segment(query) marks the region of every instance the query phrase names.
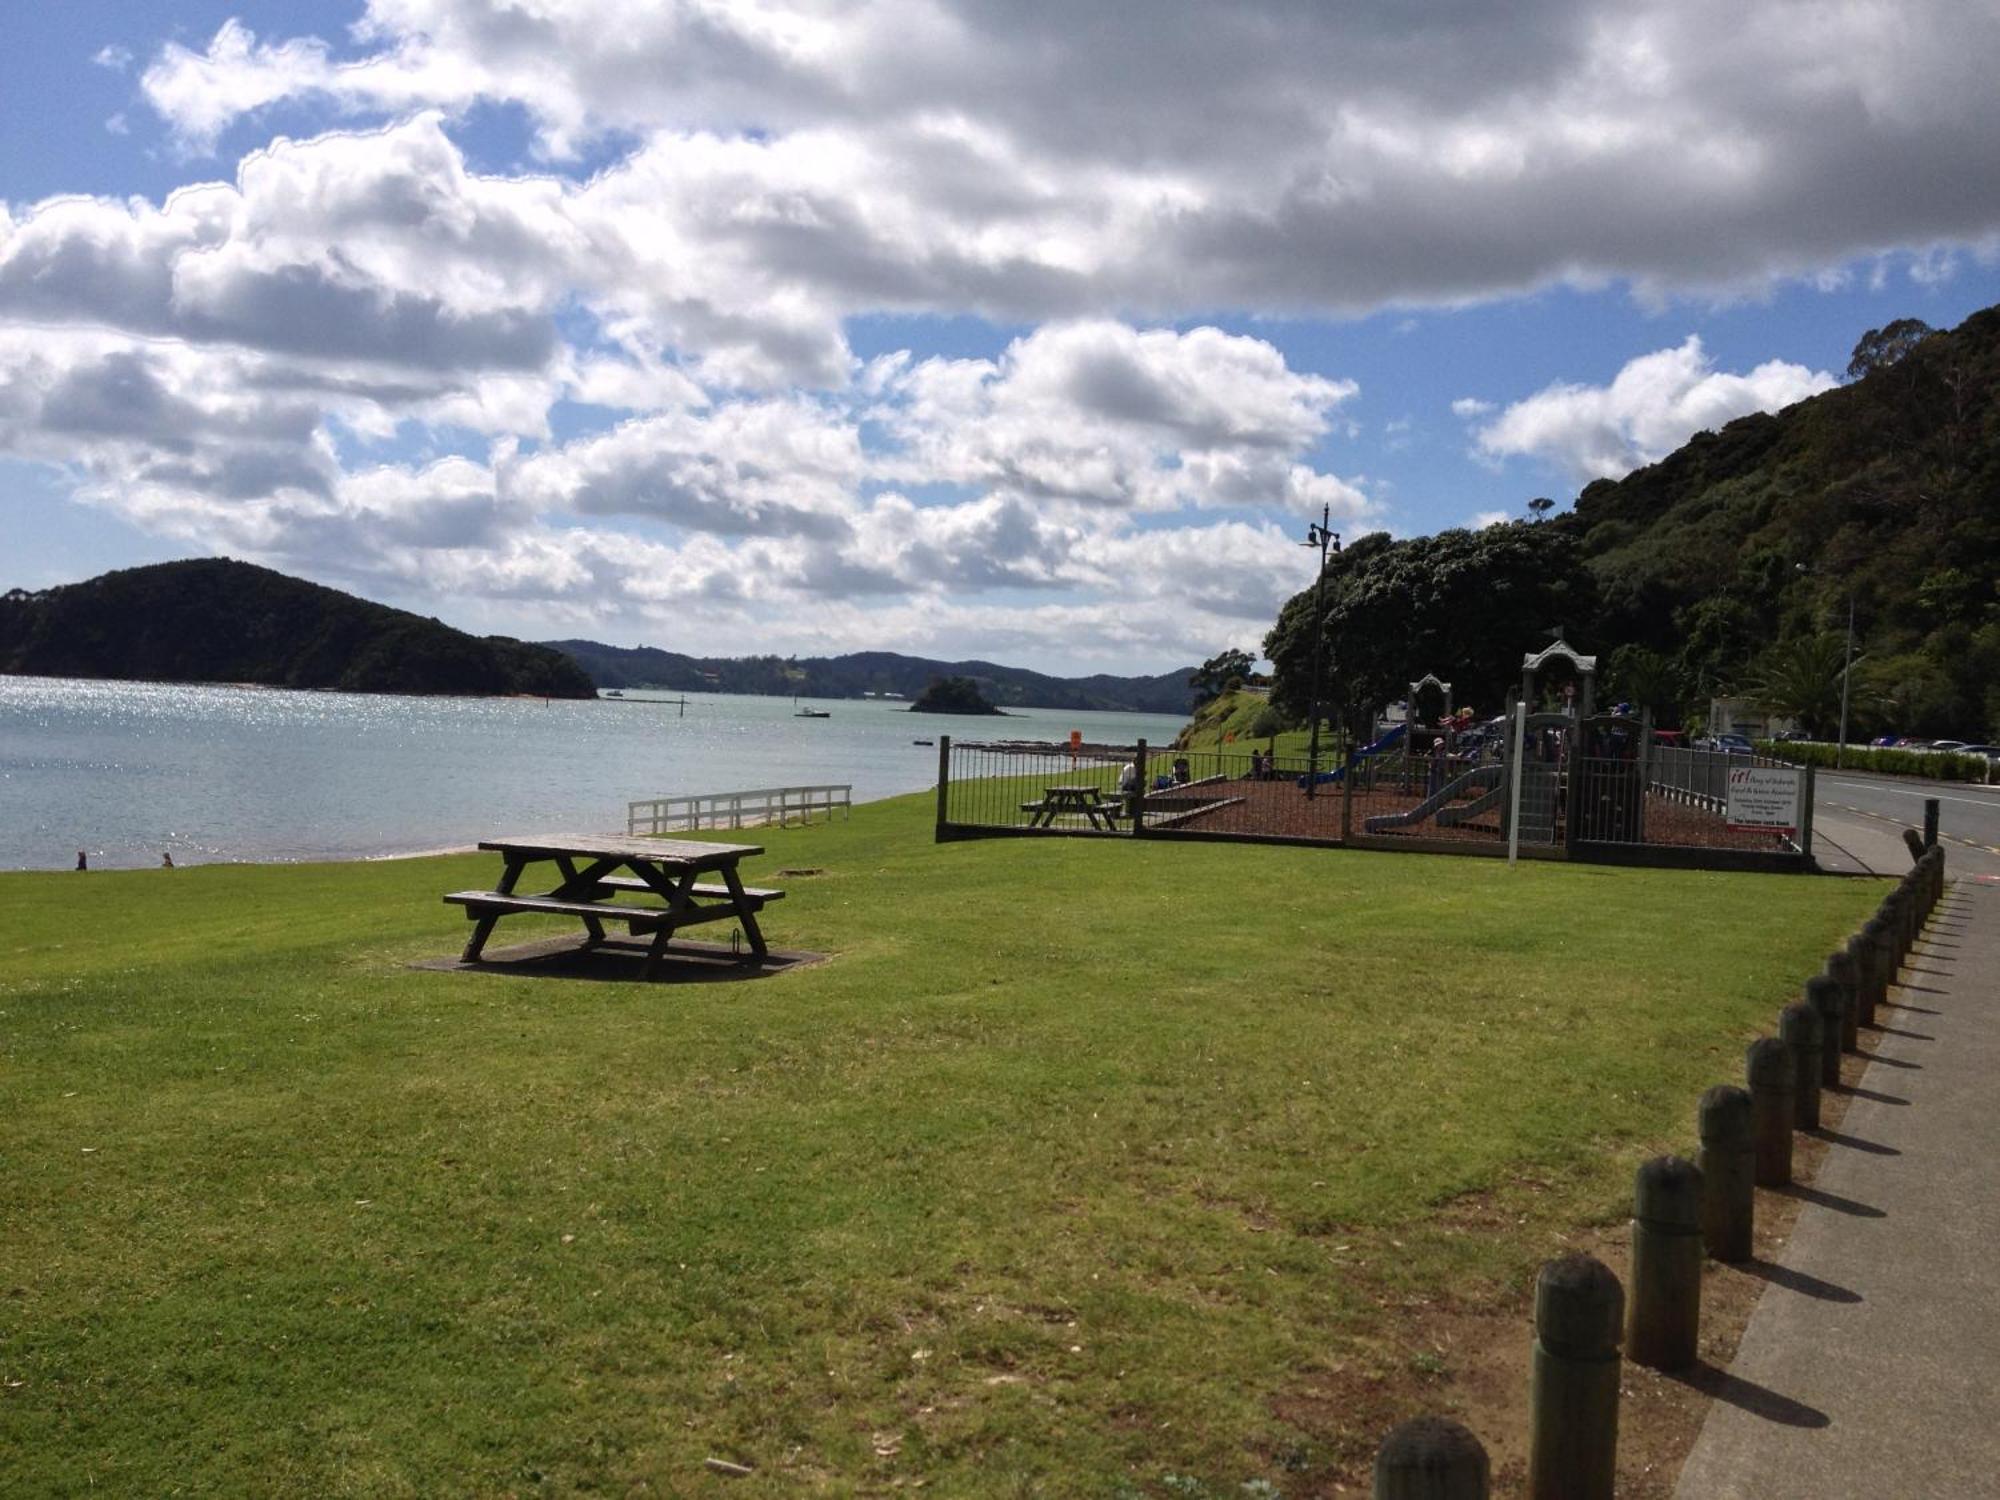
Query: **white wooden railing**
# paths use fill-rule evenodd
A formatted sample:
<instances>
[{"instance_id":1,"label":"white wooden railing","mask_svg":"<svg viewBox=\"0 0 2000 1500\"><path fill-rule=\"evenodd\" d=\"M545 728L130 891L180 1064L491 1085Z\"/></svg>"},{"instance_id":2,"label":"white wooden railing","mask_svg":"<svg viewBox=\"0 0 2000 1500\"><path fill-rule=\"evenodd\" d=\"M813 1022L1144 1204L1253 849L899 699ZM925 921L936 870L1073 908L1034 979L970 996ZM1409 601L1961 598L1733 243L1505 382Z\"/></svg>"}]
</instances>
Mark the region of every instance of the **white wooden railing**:
<instances>
[{"instance_id":1,"label":"white wooden railing","mask_svg":"<svg viewBox=\"0 0 2000 1500\"><path fill-rule=\"evenodd\" d=\"M760 789L630 801L628 805L628 835L645 835L707 828L785 825L790 821L809 822L814 813L823 813L830 819L836 808L851 817L851 784Z\"/></svg>"}]
</instances>

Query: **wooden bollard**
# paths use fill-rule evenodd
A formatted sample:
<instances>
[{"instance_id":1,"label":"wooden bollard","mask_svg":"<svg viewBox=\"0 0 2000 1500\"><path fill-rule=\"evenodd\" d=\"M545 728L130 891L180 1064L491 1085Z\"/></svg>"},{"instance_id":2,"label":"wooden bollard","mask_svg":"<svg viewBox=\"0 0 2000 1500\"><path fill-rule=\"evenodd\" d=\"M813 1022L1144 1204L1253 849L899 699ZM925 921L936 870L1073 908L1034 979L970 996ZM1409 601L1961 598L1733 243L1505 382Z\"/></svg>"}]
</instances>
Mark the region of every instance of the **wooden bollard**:
<instances>
[{"instance_id":1,"label":"wooden bollard","mask_svg":"<svg viewBox=\"0 0 2000 1500\"><path fill-rule=\"evenodd\" d=\"M1808 980L1804 989L1804 1003L1812 1008L1820 1017L1822 1038L1819 1056L1819 1079L1822 1089L1837 1086L1840 1080L1840 1052L1845 1030L1845 995L1840 985L1827 974L1819 974Z\"/></svg>"},{"instance_id":2,"label":"wooden bollard","mask_svg":"<svg viewBox=\"0 0 2000 1500\"><path fill-rule=\"evenodd\" d=\"M1702 1232L1707 1253L1719 1261L1738 1263L1752 1258L1756 1169L1752 1096L1744 1089L1720 1084L1704 1092L1699 1105L1700 1167L1702 1179Z\"/></svg>"},{"instance_id":3,"label":"wooden bollard","mask_svg":"<svg viewBox=\"0 0 2000 1500\"><path fill-rule=\"evenodd\" d=\"M1779 1036L1792 1051L1795 1062L1794 1097L1794 1122L1798 1129L1815 1129L1819 1126L1821 1099L1821 1057L1824 1039L1820 1014L1808 1005L1797 1003L1786 1006L1780 1013Z\"/></svg>"},{"instance_id":4,"label":"wooden bollard","mask_svg":"<svg viewBox=\"0 0 2000 1500\"><path fill-rule=\"evenodd\" d=\"M1861 1001L1858 968L1851 950L1843 948L1830 954L1826 962L1825 973L1842 988L1843 1010L1841 1045L1843 1051L1857 1051Z\"/></svg>"},{"instance_id":5,"label":"wooden bollard","mask_svg":"<svg viewBox=\"0 0 2000 1500\"><path fill-rule=\"evenodd\" d=\"M1875 947L1878 1002L1886 1004L1889 988L1895 984L1899 976L1901 954L1897 946L1893 925L1879 915L1863 928L1864 936L1869 936Z\"/></svg>"},{"instance_id":6,"label":"wooden bollard","mask_svg":"<svg viewBox=\"0 0 2000 1500\"><path fill-rule=\"evenodd\" d=\"M1596 1258L1579 1252L1544 1263L1537 1279L1530 1401L1529 1500L1612 1500L1615 1480L1618 1401L1621 1366L1618 1345L1623 1317L1623 1291L1615 1275Z\"/></svg>"},{"instance_id":7,"label":"wooden bollard","mask_svg":"<svg viewBox=\"0 0 2000 1500\"><path fill-rule=\"evenodd\" d=\"M1847 948L1856 965L1859 1012L1858 1025L1872 1028L1876 1023L1876 1012L1882 995L1878 957L1872 931L1865 925L1851 936Z\"/></svg>"},{"instance_id":8,"label":"wooden bollard","mask_svg":"<svg viewBox=\"0 0 2000 1500\"><path fill-rule=\"evenodd\" d=\"M1703 1178L1700 1169L1683 1158L1669 1155L1643 1162L1636 1175L1626 1356L1635 1362L1664 1372L1685 1369L1697 1359L1703 1258L1702 1214Z\"/></svg>"},{"instance_id":9,"label":"wooden bollard","mask_svg":"<svg viewBox=\"0 0 2000 1500\"><path fill-rule=\"evenodd\" d=\"M1889 942L1892 959L1899 961L1904 951L1904 925L1901 904L1901 886L1892 889L1883 899L1872 921L1879 923Z\"/></svg>"},{"instance_id":10,"label":"wooden bollard","mask_svg":"<svg viewBox=\"0 0 2000 1500\"><path fill-rule=\"evenodd\" d=\"M1373 1500L1488 1500L1490 1480L1489 1457L1476 1436L1463 1425L1441 1416L1423 1416L1402 1423L1388 1434L1378 1450L1374 1468Z\"/></svg>"},{"instance_id":11,"label":"wooden bollard","mask_svg":"<svg viewBox=\"0 0 2000 1500\"><path fill-rule=\"evenodd\" d=\"M1885 1003L1891 963L1888 949L1889 941L1884 924L1876 917L1869 920L1854 938L1854 949L1862 979L1862 1001L1861 1024L1870 1027L1877 1025L1877 1010Z\"/></svg>"},{"instance_id":12,"label":"wooden bollard","mask_svg":"<svg viewBox=\"0 0 2000 1500\"><path fill-rule=\"evenodd\" d=\"M1752 1097L1756 1185L1770 1187L1786 1186L1791 1180L1796 1062L1791 1047L1777 1038L1762 1038L1748 1048L1746 1072L1749 1092Z\"/></svg>"},{"instance_id":13,"label":"wooden bollard","mask_svg":"<svg viewBox=\"0 0 2000 1500\"><path fill-rule=\"evenodd\" d=\"M1921 833L1911 828L1905 828L1902 832L1902 837L1907 849L1910 851L1913 863L1919 862L1927 851Z\"/></svg>"}]
</instances>

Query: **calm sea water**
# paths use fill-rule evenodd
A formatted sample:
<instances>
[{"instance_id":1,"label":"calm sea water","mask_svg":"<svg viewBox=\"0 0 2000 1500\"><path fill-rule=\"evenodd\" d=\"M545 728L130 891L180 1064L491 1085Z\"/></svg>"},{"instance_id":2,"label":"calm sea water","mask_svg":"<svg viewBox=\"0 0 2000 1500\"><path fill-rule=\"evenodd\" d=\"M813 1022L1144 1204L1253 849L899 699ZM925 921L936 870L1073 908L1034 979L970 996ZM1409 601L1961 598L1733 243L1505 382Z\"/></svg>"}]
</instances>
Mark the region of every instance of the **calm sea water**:
<instances>
[{"instance_id":1,"label":"calm sea water","mask_svg":"<svg viewBox=\"0 0 2000 1500\"><path fill-rule=\"evenodd\" d=\"M936 751L911 742L938 736L1064 740L1074 728L1091 740L1165 742L1183 721L1155 715L1017 709L1004 719L909 714L903 703L814 700L831 718L797 719L791 699L689 694L685 716L655 693L584 702L389 696L0 676L0 869L69 868L82 848L95 868L151 866L170 850L177 864L365 857L465 845L496 834L538 830L623 831L628 800L790 785L852 783L857 802L922 789L935 782Z\"/></svg>"}]
</instances>

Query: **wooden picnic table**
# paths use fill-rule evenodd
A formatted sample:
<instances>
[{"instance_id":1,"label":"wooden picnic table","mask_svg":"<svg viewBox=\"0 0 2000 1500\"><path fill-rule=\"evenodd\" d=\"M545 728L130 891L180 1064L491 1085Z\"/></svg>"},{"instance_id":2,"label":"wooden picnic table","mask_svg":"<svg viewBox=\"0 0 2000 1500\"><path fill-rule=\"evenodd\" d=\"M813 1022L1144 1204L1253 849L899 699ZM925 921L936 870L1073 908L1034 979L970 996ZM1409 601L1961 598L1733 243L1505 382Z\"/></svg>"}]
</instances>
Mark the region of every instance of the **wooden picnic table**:
<instances>
[{"instance_id":1,"label":"wooden picnic table","mask_svg":"<svg viewBox=\"0 0 2000 1500\"><path fill-rule=\"evenodd\" d=\"M720 920L736 920L749 946L743 962L760 964L769 953L755 914L784 892L743 886L737 867L742 859L764 853L760 846L612 835L555 834L488 839L477 847L503 855L504 871L493 890L451 892L442 899L461 906L475 924L460 961L476 962L497 921L510 915L562 915L578 917L586 931L586 948L604 942L606 923L624 923L632 934L651 933L641 978L655 978L673 935L687 927ZM551 863L558 880L546 893L522 895L516 889L528 868ZM700 881L703 875L719 877L719 881ZM619 900L637 894L639 901Z\"/></svg>"},{"instance_id":2,"label":"wooden picnic table","mask_svg":"<svg viewBox=\"0 0 2000 1500\"><path fill-rule=\"evenodd\" d=\"M1060 785L1046 787L1042 801L1022 803L1022 810L1031 813L1029 827L1051 827L1058 815L1079 814L1085 816L1093 828L1114 830L1123 805L1118 800L1105 798L1102 787L1088 785Z\"/></svg>"}]
</instances>

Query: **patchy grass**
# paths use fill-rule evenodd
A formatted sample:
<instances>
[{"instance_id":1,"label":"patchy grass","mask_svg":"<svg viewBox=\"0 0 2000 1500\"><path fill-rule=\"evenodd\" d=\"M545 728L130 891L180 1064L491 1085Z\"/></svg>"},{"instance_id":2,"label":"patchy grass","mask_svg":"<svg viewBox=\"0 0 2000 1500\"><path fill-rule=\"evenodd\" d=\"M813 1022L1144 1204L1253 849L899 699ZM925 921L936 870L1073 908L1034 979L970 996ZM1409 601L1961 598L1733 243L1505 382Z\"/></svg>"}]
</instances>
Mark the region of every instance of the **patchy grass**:
<instances>
[{"instance_id":1,"label":"patchy grass","mask_svg":"<svg viewBox=\"0 0 2000 1500\"><path fill-rule=\"evenodd\" d=\"M0 1184L9 1232L0 1259L0 1445L19 1493L313 1493L329 1495L874 1492L921 1477L945 1494L1300 1493L1356 1471L1380 1432L1295 1394L1360 1369L1448 1378L1425 1347L1395 1348L1390 1308L1516 1290L1566 1229L1615 1217L1637 1158L1691 1144L1698 1091L1738 1073L1742 1045L1880 893L1860 883L1196 844L1021 840L934 846L921 796L857 809L853 822L771 833L750 878L791 891L766 921L775 942L834 952L834 962L757 983L652 987L410 971L406 961L456 950L466 924L437 897L497 872L486 857L343 865L0 876ZM747 1481L708 1475L710 1455L756 1465Z\"/></svg>"}]
</instances>

